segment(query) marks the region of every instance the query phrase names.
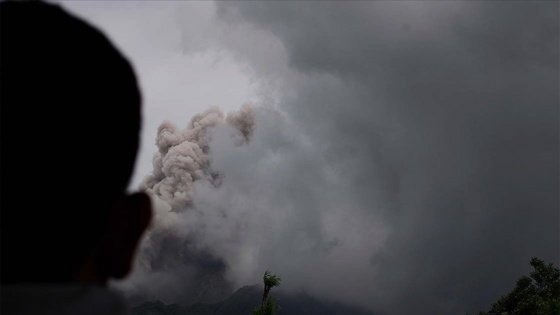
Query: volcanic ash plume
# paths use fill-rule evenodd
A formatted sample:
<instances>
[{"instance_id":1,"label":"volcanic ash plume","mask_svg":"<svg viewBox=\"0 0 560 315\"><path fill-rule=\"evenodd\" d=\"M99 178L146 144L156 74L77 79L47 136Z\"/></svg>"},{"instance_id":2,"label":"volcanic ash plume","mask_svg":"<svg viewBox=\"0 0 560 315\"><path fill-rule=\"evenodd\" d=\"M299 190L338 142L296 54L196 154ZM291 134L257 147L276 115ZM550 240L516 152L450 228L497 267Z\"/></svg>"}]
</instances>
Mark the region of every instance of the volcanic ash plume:
<instances>
[{"instance_id":1,"label":"volcanic ash plume","mask_svg":"<svg viewBox=\"0 0 560 315\"><path fill-rule=\"evenodd\" d=\"M153 200L155 215L152 225L141 245L136 263L135 272L132 277L128 293L140 295L144 298L152 298L149 291L158 291L155 286L174 287L178 296L171 299L185 303L208 302L221 299L229 293L229 288L224 279L225 263L197 245L198 230L191 227L185 222L193 222L188 213L200 211L192 207L196 181L216 188L220 183L220 174L212 169L210 163L210 144L214 129L223 128L231 132L231 140L236 146L248 143L254 129L253 104L244 104L239 111L229 113L227 117L217 108L212 108L193 117L184 130L165 120L158 128L156 140L157 151L153 160L153 173L146 177L139 188L150 194ZM199 296L201 291L215 290L211 287L220 288L219 292L210 293L206 292L203 297ZM169 283L177 280L171 279L181 279L180 283ZM154 284L154 280L165 283Z\"/></svg>"},{"instance_id":2,"label":"volcanic ash plume","mask_svg":"<svg viewBox=\"0 0 560 315\"><path fill-rule=\"evenodd\" d=\"M153 163L154 169L152 174L146 177L140 188L170 205L172 211L179 211L191 204L193 192L193 182L199 180L215 181L217 174L210 171L209 155L210 129L220 125L229 124L237 134L234 135L236 143L241 145L248 142L253 130L254 121L253 112L253 106L245 103L238 112L231 112L224 120L224 114L217 108L212 108L193 117L186 129L181 130L168 121L163 122L158 129L156 143L158 150L154 157Z\"/></svg>"}]
</instances>

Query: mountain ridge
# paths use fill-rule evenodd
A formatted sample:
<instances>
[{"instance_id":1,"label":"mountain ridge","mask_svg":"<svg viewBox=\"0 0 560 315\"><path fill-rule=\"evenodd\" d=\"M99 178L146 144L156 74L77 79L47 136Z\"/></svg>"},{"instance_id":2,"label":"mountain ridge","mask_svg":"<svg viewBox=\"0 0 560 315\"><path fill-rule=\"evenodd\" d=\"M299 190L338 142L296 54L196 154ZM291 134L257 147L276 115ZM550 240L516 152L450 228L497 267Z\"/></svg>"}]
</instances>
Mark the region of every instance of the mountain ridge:
<instances>
[{"instance_id":1,"label":"mountain ridge","mask_svg":"<svg viewBox=\"0 0 560 315\"><path fill-rule=\"evenodd\" d=\"M237 290L230 296L221 302L209 304L201 303L197 303L187 306L183 306L175 304L165 304L159 300L152 302L145 302L131 309L131 315L248 315L252 314L252 310L258 305L262 296L262 291L261 286L256 284L242 287ZM299 293L280 291L271 293L281 307L278 314L303 315L374 315L374 313L369 311L335 302L319 300L305 293Z\"/></svg>"}]
</instances>

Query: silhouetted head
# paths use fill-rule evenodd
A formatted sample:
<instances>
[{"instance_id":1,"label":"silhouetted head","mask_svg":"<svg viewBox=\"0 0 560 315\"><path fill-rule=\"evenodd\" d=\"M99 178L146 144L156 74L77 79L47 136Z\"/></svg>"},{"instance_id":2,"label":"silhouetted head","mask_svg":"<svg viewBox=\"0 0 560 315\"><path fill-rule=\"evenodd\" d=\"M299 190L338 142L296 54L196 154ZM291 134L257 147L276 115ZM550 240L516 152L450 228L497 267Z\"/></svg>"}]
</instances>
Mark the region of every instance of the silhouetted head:
<instances>
[{"instance_id":1,"label":"silhouetted head","mask_svg":"<svg viewBox=\"0 0 560 315\"><path fill-rule=\"evenodd\" d=\"M3 283L88 281L103 283L110 277L123 277L128 273L133 254L142 233L149 223L151 212L149 199L143 194L126 195L126 190L133 168L138 148L141 119L141 99L135 75L130 64L100 31L57 6L40 2L5 2L0 4L1 140L1 278Z\"/></svg>"}]
</instances>

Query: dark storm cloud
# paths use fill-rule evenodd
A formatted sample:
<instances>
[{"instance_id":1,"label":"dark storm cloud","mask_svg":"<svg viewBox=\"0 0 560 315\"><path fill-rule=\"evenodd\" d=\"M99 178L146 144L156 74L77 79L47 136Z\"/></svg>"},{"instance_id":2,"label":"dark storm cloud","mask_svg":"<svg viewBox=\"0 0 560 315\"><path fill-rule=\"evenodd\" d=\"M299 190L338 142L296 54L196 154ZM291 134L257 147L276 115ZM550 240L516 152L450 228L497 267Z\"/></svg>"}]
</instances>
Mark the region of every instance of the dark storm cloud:
<instances>
[{"instance_id":1,"label":"dark storm cloud","mask_svg":"<svg viewBox=\"0 0 560 315\"><path fill-rule=\"evenodd\" d=\"M354 215L375 214L389 231L382 248L367 253L372 272L363 276L369 283L355 290L354 278L344 276L349 270L324 268L323 278L308 277L315 286L322 286L320 280L330 276L338 278L338 286L316 291L326 296L343 298L390 314L425 313L458 313L485 308L509 288L520 274L527 272L529 258L536 256L558 264L560 243L558 126L559 46L559 2L495 2L297 2L220 2L218 8L219 16L228 23L247 25L273 34L283 45L293 77L279 106L311 142L324 168L338 175L340 199L359 209ZM305 201L307 197L293 191L283 197ZM256 75L265 78L271 75L255 64ZM367 248L359 245L355 259L362 259ZM308 181L320 188L323 181ZM305 212L300 214L303 220L309 220ZM316 273L322 274L320 262Z\"/></svg>"}]
</instances>

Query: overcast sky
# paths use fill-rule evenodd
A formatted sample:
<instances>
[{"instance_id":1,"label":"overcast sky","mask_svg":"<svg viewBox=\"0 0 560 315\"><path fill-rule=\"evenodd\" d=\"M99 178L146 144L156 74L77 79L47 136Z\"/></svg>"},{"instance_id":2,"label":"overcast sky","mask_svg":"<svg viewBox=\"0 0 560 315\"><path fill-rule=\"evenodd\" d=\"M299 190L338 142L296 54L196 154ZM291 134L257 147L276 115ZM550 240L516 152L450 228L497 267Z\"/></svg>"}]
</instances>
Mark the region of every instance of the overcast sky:
<instances>
[{"instance_id":1,"label":"overcast sky","mask_svg":"<svg viewBox=\"0 0 560 315\"><path fill-rule=\"evenodd\" d=\"M144 275L134 275L130 283L149 300L181 301L170 293L174 275L183 282L195 279L177 264L193 264L177 253L187 243L220 263L224 278L234 287L258 282L260 273L270 267L285 278L285 287L301 288L317 296L362 306L384 314L475 312L486 307L512 287L519 276L529 271L528 261L535 256L558 264L560 259L559 168L559 3L554 1L532 2L424 2L157 2L64 2L64 6L100 27L131 60L139 76L144 96L144 126L141 152L133 181L134 188L154 169L151 164L158 125L167 119L184 129L193 115L215 105L228 113L246 102L255 103L255 131L249 143L239 146L219 127L210 145L211 167L225 176L219 188L202 183L195 187L192 209L179 212L178 224L170 226L163 264L154 264ZM147 273L157 271L164 280L158 281Z\"/></svg>"},{"instance_id":2,"label":"overcast sky","mask_svg":"<svg viewBox=\"0 0 560 315\"><path fill-rule=\"evenodd\" d=\"M211 2L186 1L182 3L173 2L131 1L70 1L62 3L65 7L90 21L104 31L131 61L138 75L144 99L144 125L142 147L132 185L134 189L151 169L151 160L155 150L155 135L158 125L164 120L170 120L184 126L194 114L204 110L211 106L217 106L226 111L236 109L242 104L253 99L256 94L256 87L247 67L232 59L232 54L213 43L218 38L205 38L208 34L213 36L212 32L218 32L213 24L215 17L215 5Z\"/></svg>"}]
</instances>

